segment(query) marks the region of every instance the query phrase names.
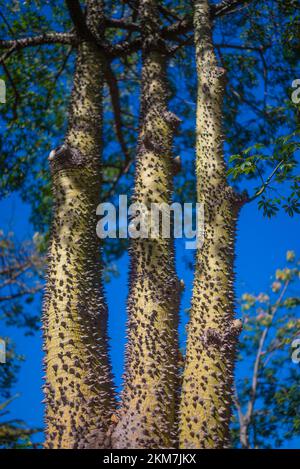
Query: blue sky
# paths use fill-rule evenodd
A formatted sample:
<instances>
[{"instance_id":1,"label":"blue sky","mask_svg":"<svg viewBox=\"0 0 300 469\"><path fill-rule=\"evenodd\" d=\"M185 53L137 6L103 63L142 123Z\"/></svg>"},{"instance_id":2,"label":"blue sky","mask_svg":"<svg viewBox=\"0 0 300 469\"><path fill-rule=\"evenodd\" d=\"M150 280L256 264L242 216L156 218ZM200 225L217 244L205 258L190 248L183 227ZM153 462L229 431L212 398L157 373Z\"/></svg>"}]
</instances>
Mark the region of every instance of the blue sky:
<instances>
[{"instance_id":1,"label":"blue sky","mask_svg":"<svg viewBox=\"0 0 300 469\"><path fill-rule=\"evenodd\" d=\"M271 220L264 218L254 202L242 210L239 218L236 251L236 288L237 298L244 292L258 293L267 290L274 272L277 267L285 264L285 254L287 250L293 249L300 254L300 217L291 218L281 212ZM15 391L22 394L10 405L11 417L21 418L31 425L42 426L43 420L43 408L41 402L43 398L41 390L42 380L42 363L41 334L37 333L34 337L25 337L23 331L10 328L7 332L17 344L17 351L26 356L26 360L22 366ZM125 311L127 288L128 256L124 255L117 263L120 275L106 285L106 289L110 315L109 322L109 331L111 339L111 355L117 385L120 386L121 380L125 339L125 326L126 316ZM28 221L30 213L29 207L23 204L15 194L0 203L1 223L1 229L14 230L19 240L25 239L33 233L32 228ZM186 266L182 259L184 255L183 240L177 246L176 258L178 274L184 281L186 286L181 305L181 341L184 341L184 326L187 320L187 315L185 311L189 306L192 284L192 273ZM34 309L39 306L33 303Z\"/></svg>"}]
</instances>

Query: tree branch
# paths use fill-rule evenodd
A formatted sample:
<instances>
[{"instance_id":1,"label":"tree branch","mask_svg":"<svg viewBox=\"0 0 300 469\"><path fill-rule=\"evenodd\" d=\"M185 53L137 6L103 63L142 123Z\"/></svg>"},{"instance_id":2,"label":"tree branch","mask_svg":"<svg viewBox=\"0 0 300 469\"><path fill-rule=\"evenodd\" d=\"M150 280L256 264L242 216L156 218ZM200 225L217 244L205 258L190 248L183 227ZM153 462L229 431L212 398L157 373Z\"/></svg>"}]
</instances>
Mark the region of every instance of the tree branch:
<instances>
[{"instance_id":1,"label":"tree branch","mask_svg":"<svg viewBox=\"0 0 300 469\"><path fill-rule=\"evenodd\" d=\"M270 183L276 173L277 173L284 161L282 159L276 166L268 177L264 184L261 187L255 194L247 199L246 198L246 203L252 202L254 200L264 193L263 192L266 190L266 189Z\"/></svg>"},{"instance_id":2,"label":"tree branch","mask_svg":"<svg viewBox=\"0 0 300 469\"><path fill-rule=\"evenodd\" d=\"M246 421L245 416L242 411L242 406L239 399L238 392L235 385L234 390L233 402L237 410L238 414L240 428L239 429L239 437L241 444L243 448L249 448L248 431L247 433L248 426Z\"/></svg>"},{"instance_id":3,"label":"tree branch","mask_svg":"<svg viewBox=\"0 0 300 469\"><path fill-rule=\"evenodd\" d=\"M109 88L114 115L115 123L116 134L120 144L123 153L127 164L129 162L130 158L122 130L123 125L122 120L122 113L120 103L120 94L117 80L111 66L110 62L107 59L105 70L105 78L107 82Z\"/></svg>"},{"instance_id":4,"label":"tree branch","mask_svg":"<svg viewBox=\"0 0 300 469\"><path fill-rule=\"evenodd\" d=\"M51 33L46 33L36 36L18 39L10 40L0 40L0 49L7 49L6 56L2 56L0 59L0 64L12 53L16 51L24 48L29 47L46 44L57 44L55 43L76 45L78 43L78 39L74 33L70 32L65 33L55 32L49 32Z\"/></svg>"},{"instance_id":5,"label":"tree branch","mask_svg":"<svg viewBox=\"0 0 300 469\"><path fill-rule=\"evenodd\" d=\"M253 0L224 0L219 3L211 6L211 10L213 18L223 16L237 11L248 6Z\"/></svg>"},{"instance_id":6,"label":"tree branch","mask_svg":"<svg viewBox=\"0 0 300 469\"><path fill-rule=\"evenodd\" d=\"M138 31L136 32L140 31L140 29L139 25L134 22L130 22L123 19L111 18L105 18L105 23L108 28L118 28L127 30L133 32Z\"/></svg>"},{"instance_id":7,"label":"tree branch","mask_svg":"<svg viewBox=\"0 0 300 469\"><path fill-rule=\"evenodd\" d=\"M46 106L48 106L51 95L53 95L53 92L55 92L55 88L58 81L64 70L71 55L73 48L71 45L68 49L67 53L66 53L61 66L56 75L52 84L51 89L49 89L45 102L46 102Z\"/></svg>"},{"instance_id":8,"label":"tree branch","mask_svg":"<svg viewBox=\"0 0 300 469\"><path fill-rule=\"evenodd\" d=\"M161 34L164 39L171 40L177 40L178 36L186 33L191 31L193 27L192 17L187 15L175 23L167 27L162 28ZM211 14L213 19L223 16L227 14L232 13L240 7L245 7L249 5L253 0L224 0L218 4L211 6Z\"/></svg>"},{"instance_id":9,"label":"tree branch","mask_svg":"<svg viewBox=\"0 0 300 469\"><path fill-rule=\"evenodd\" d=\"M251 392L246 412L243 416L243 420L244 426L243 430L245 441L248 441L248 428L253 416L254 407L256 399L258 382L258 378L263 350L266 340L274 318L277 311L280 305L288 287L291 280L287 280L285 283L281 293L275 304L271 309L271 315L270 322L264 329L260 337L258 349L256 355L253 371L252 377Z\"/></svg>"},{"instance_id":10,"label":"tree branch","mask_svg":"<svg viewBox=\"0 0 300 469\"><path fill-rule=\"evenodd\" d=\"M72 20L76 29L77 33L71 32L62 33L56 32L45 33L37 36L11 40L0 40L0 49L8 49L7 53L0 58L0 64L14 51L33 46L47 44L54 44L58 43L62 44L77 45L82 37L86 38L89 40L96 40L93 36L86 25L83 13L82 12L78 0L65 0ZM166 40L178 40L178 36L186 34L192 30L192 17L186 16L169 26L161 28L161 37ZM141 47L141 38L137 37L130 42L126 41L119 44L103 46L107 54L111 59L128 55L138 51ZM245 7L254 0L225 0L212 7L212 15L214 19L235 11L240 7ZM136 23L118 19L112 19L106 18L105 23L108 27L118 28L118 27L132 31L140 31L139 27Z\"/></svg>"},{"instance_id":11,"label":"tree branch","mask_svg":"<svg viewBox=\"0 0 300 469\"><path fill-rule=\"evenodd\" d=\"M0 302L6 301L10 301L10 300L22 297L26 295L31 295L36 293L42 290L45 287L41 284L40 284L35 287L30 288L18 291L9 295L0 296Z\"/></svg>"}]
</instances>

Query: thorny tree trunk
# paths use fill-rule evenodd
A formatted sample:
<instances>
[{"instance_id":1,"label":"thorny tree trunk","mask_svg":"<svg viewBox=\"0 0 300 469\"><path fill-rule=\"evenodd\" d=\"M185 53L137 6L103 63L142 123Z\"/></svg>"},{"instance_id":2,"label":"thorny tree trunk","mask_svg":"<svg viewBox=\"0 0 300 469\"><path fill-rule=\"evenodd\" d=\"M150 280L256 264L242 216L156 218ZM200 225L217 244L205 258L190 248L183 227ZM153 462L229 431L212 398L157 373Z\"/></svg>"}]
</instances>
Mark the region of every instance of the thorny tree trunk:
<instances>
[{"instance_id":1,"label":"thorny tree trunk","mask_svg":"<svg viewBox=\"0 0 300 469\"><path fill-rule=\"evenodd\" d=\"M152 448L171 447L174 443L176 432L175 426L177 406L178 378L178 341L177 334L179 299L178 281L175 273L173 240L161 237L161 232L157 239L134 239L131 246L131 266L130 289L128 304L128 337L122 406L119 413L119 421L114 432L112 441L114 448ZM163 46L157 34L158 28L158 15L155 0L143 0L140 4L141 27L143 34L143 60L141 110L141 125L139 139L135 182L134 201L144 203L149 210L151 202L171 204L172 186L172 139L179 120L167 110L167 92L165 80L166 62Z\"/></svg>"},{"instance_id":2,"label":"thorny tree trunk","mask_svg":"<svg viewBox=\"0 0 300 469\"><path fill-rule=\"evenodd\" d=\"M111 371L107 350L107 309L103 294L99 245L95 230L96 224L95 214L99 198L102 110L103 61L101 53L92 42L84 42L79 45L72 97L69 113L69 126L64 145L52 152L49 157L53 182L53 190L55 202L49 255L48 278L44 306L44 320L46 384L46 447L51 448L103 447L106 443L104 437L115 407ZM87 22L99 21L98 10L99 2L89 1L87 5Z\"/></svg>"},{"instance_id":3,"label":"thorny tree trunk","mask_svg":"<svg viewBox=\"0 0 300 469\"><path fill-rule=\"evenodd\" d=\"M222 101L224 90L224 70L218 66L213 47L209 4L208 0L195 0L194 5L194 24L198 85L197 108L196 147L197 200L204 205L205 223L204 243L197 253L192 302L188 333L187 347L180 410L180 448L223 448L228 444L228 430L231 412L232 388L235 346L241 322L234 320L234 292L233 288L234 274L233 268L235 228L240 199L227 184L223 152L222 119Z\"/></svg>"}]
</instances>

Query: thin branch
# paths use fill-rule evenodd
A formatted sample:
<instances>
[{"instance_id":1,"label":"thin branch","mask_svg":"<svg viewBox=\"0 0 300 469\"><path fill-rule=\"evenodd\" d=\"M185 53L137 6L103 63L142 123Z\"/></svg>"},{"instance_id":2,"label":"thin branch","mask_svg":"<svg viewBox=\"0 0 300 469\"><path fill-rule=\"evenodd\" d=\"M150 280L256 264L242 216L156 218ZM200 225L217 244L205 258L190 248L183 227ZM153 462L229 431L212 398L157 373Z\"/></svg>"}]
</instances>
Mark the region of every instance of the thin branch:
<instances>
[{"instance_id":1,"label":"thin branch","mask_svg":"<svg viewBox=\"0 0 300 469\"><path fill-rule=\"evenodd\" d=\"M0 296L0 302L7 301L9 301L13 299L19 298L26 295L31 295L36 293L42 290L45 287L41 284L34 287L22 290L19 291L10 295L8 295Z\"/></svg>"},{"instance_id":2,"label":"thin branch","mask_svg":"<svg viewBox=\"0 0 300 469\"><path fill-rule=\"evenodd\" d=\"M142 42L140 37L137 37L130 42L130 41L123 41L122 43L111 46L106 47L106 51L109 57L113 59L114 58L127 56L139 51L141 47Z\"/></svg>"},{"instance_id":3,"label":"thin branch","mask_svg":"<svg viewBox=\"0 0 300 469\"><path fill-rule=\"evenodd\" d=\"M45 33L37 36L11 40L0 40L0 49L7 49L7 51L0 59L0 63L4 62L10 54L17 50L33 46L47 44L62 44L77 45L80 41L80 37L88 38L90 40L95 40L86 25L78 0L66 0L70 15L78 34L71 32L60 33L56 32ZM169 26L161 28L161 37L166 40L178 40L178 36L186 34L192 30L192 16L186 16ZM113 58L129 55L138 51L141 47L141 38L137 37L130 42L127 40L119 44L111 45L102 45L108 57ZM219 4L212 7L212 14L214 18L219 17L234 11L238 8L247 6L252 0L248 1L242 0L225 0ZM105 22L108 27L118 27L132 31L139 31L139 27L135 22L131 23L125 20L111 19L106 19Z\"/></svg>"},{"instance_id":4,"label":"thin branch","mask_svg":"<svg viewBox=\"0 0 300 469\"><path fill-rule=\"evenodd\" d=\"M221 48L228 48L240 50L244 50L255 51L261 53L263 49L266 49L266 47L260 47L262 46L257 47L240 45L234 44L220 43L218 43L214 46Z\"/></svg>"},{"instance_id":5,"label":"thin branch","mask_svg":"<svg viewBox=\"0 0 300 469\"><path fill-rule=\"evenodd\" d=\"M238 392L236 387L235 385L234 390L233 402L237 410L239 419L239 437L242 448L248 448L250 447L248 437L248 426L246 421L245 416L242 411L242 406L239 399Z\"/></svg>"},{"instance_id":6,"label":"thin branch","mask_svg":"<svg viewBox=\"0 0 300 469\"><path fill-rule=\"evenodd\" d=\"M186 34L192 30L193 26L192 16L187 15L175 23L167 27L162 28L161 34L164 39L170 40L174 40L178 39L178 35ZM223 16L227 14L232 13L237 10L237 8L243 7L244 8L254 0L225 0L216 5L212 5L211 9L212 8L211 12L213 19L219 17Z\"/></svg>"},{"instance_id":7,"label":"thin branch","mask_svg":"<svg viewBox=\"0 0 300 469\"><path fill-rule=\"evenodd\" d=\"M245 416L243 416L241 404L239 399L238 392L236 386L234 386L234 389L233 402L237 410L239 418L240 426L242 426L243 418Z\"/></svg>"},{"instance_id":8,"label":"thin branch","mask_svg":"<svg viewBox=\"0 0 300 469\"><path fill-rule=\"evenodd\" d=\"M17 393L16 394L9 398L5 401L0 404L0 411L4 410L9 404L17 398L21 396L19 395L21 394Z\"/></svg>"},{"instance_id":9,"label":"thin branch","mask_svg":"<svg viewBox=\"0 0 300 469\"><path fill-rule=\"evenodd\" d=\"M213 18L222 16L239 11L244 8L248 6L253 0L224 0L219 3L211 6L211 10Z\"/></svg>"},{"instance_id":10,"label":"thin branch","mask_svg":"<svg viewBox=\"0 0 300 469\"><path fill-rule=\"evenodd\" d=\"M259 373L261 361L261 358L263 354L263 349L270 329L276 313L280 305L288 287L291 280L287 280L285 283L280 295L275 304L271 309L270 321L268 325L264 329L261 335L253 369L252 379L251 390L250 398L248 403L247 410L243 417L246 430L247 435L249 425L252 419L257 392L258 380Z\"/></svg>"},{"instance_id":11,"label":"thin branch","mask_svg":"<svg viewBox=\"0 0 300 469\"><path fill-rule=\"evenodd\" d=\"M123 153L125 158L127 164L130 158L129 154L124 137L122 129L123 127L121 106L120 103L120 94L117 80L114 73L109 61L106 61L105 74L105 78L107 82L109 88L114 115L116 134L120 144Z\"/></svg>"},{"instance_id":12,"label":"thin branch","mask_svg":"<svg viewBox=\"0 0 300 469\"><path fill-rule=\"evenodd\" d=\"M109 18L105 18L105 23L108 28L118 28L133 32L139 32L140 28L138 24L134 22L127 21L123 19Z\"/></svg>"},{"instance_id":13,"label":"thin branch","mask_svg":"<svg viewBox=\"0 0 300 469\"><path fill-rule=\"evenodd\" d=\"M232 44L219 43L215 43L215 47L220 51L221 48L229 48L238 50L253 51L257 52L261 54L262 54L262 47L257 47L240 45ZM192 45L194 43L194 39L193 36L189 36L184 40L179 37L177 39L173 38L179 44L172 48L171 49L172 53L173 53L179 49L180 47L188 45Z\"/></svg>"},{"instance_id":14,"label":"thin branch","mask_svg":"<svg viewBox=\"0 0 300 469\"><path fill-rule=\"evenodd\" d=\"M2 269L0 271L0 276L3 275L8 275L11 277L9 278L14 278L20 274L18 273L21 273L28 269L27 268L33 264L31 261L26 260L24 263L18 263L10 266L6 266ZM1 261L3 261L3 259L1 256Z\"/></svg>"},{"instance_id":15,"label":"thin branch","mask_svg":"<svg viewBox=\"0 0 300 469\"><path fill-rule=\"evenodd\" d=\"M6 25L8 30L12 36L14 35L13 31L10 25L5 16L2 12L3 11L0 11L0 15L3 21Z\"/></svg>"},{"instance_id":16,"label":"thin branch","mask_svg":"<svg viewBox=\"0 0 300 469\"><path fill-rule=\"evenodd\" d=\"M117 186L120 180L123 176L123 175L127 174L130 168L133 163L133 159L129 159L129 161L124 163L126 164L122 166L124 167L119 168L119 170L118 174L115 179L111 182L111 186L107 193L104 194L103 199L104 200L108 200L114 193L115 189Z\"/></svg>"},{"instance_id":17,"label":"thin branch","mask_svg":"<svg viewBox=\"0 0 300 469\"><path fill-rule=\"evenodd\" d=\"M178 37L178 35L182 35L187 33L191 31L193 26L193 22L191 16L186 15L186 16L169 26L165 27L162 28L161 33L162 38L166 39L167 40L176 40Z\"/></svg>"},{"instance_id":18,"label":"thin branch","mask_svg":"<svg viewBox=\"0 0 300 469\"><path fill-rule=\"evenodd\" d=\"M267 335L269 330L269 326L268 325L263 331L260 338L254 365L252 379L251 392L251 396L248 405L247 411L245 417L247 424L249 424L251 420L253 413L254 406L256 398L256 394L258 381L258 375L261 357L262 356L262 352Z\"/></svg>"},{"instance_id":19,"label":"thin branch","mask_svg":"<svg viewBox=\"0 0 300 469\"><path fill-rule=\"evenodd\" d=\"M51 95L55 90L56 85L65 68L73 49L73 48L71 45L68 49L68 51L65 55L63 62L54 79L51 89L49 89L46 99L46 106L48 106Z\"/></svg>"},{"instance_id":20,"label":"thin branch","mask_svg":"<svg viewBox=\"0 0 300 469\"><path fill-rule=\"evenodd\" d=\"M276 166L268 177L264 184L261 187L253 196L248 198L246 201L246 203L252 202L254 200L263 194L266 189L270 183L276 173L277 173L284 161L282 159Z\"/></svg>"},{"instance_id":21,"label":"thin branch","mask_svg":"<svg viewBox=\"0 0 300 469\"><path fill-rule=\"evenodd\" d=\"M9 269L7 269L6 276L8 272L9 273L9 277L4 281L0 284L0 289L1 289L10 284L14 284L19 276L26 272L29 268L33 266L31 261L26 261L22 266ZM2 275L3 270L0 273Z\"/></svg>"}]
</instances>

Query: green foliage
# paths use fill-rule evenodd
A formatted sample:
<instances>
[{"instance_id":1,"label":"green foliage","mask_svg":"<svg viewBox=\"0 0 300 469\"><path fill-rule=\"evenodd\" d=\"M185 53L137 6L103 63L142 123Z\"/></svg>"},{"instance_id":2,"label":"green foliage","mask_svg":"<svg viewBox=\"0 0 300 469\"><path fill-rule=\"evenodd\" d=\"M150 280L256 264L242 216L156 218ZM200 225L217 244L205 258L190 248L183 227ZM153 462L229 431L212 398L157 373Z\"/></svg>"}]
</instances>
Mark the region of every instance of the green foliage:
<instances>
[{"instance_id":1,"label":"green foliage","mask_svg":"<svg viewBox=\"0 0 300 469\"><path fill-rule=\"evenodd\" d=\"M24 359L24 357L17 354L14 345L8 337L2 337L0 338L6 342L6 363L1 363L0 366L0 422L0 448L13 449L28 448L32 447L30 436L41 430L33 428L29 428L22 420L9 418L9 406L13 400L20 396L17 394L12 396L11 391L12 387L16 383L17 375L21 363Z\"/></svg>"},{"instance_id":2,"label":"green foliage","mask_svg":"<svg viewBox=\"0 0 300 469\"><path fill-rule=\"evenodd\" d=\"M36 297L42 288L41 277L43 273L43 258L39 251L43 250L41 237L37 234L33 237L33 240L17 243L12 232L6 234L0 231L0 325L23 328L26 335L32 335L39 327L39 316L33 313L33 301L40 303ZM38 429L30 428L21 420L9 418L9 403L19 395L12 396L12 388L16 385L18 373L24 357L17 353L14 344L9 337L0 337L6 343L6 362L0 364L0 448L25 448L32 447L30 436L38 431Z\"/></svg>"},{"instance_id":3,"label":"green foliage","mask_svg":"<svg viewBox=\"0 0 300 469\"><path fill-rule=\"evenodd\" d=\"M39 328L39 316L32 314L31 309L26 308L26 304L30 305L33 301L35 295L41 292L43 286L42 279L44 272L44 259L39 250L43 248L43 239L36 233L32 240L21 243L15 242L14 233L10 232L6 234L0 230L0 260L1 264L0 271L0 320L4 322L7 326L14 326L24 328L27 335L31 334Z\"/></svg>"},{"instance_id":4,"label":"green foliage","mask_svg":"<svg viewBox=\"0 0 300 469\"><path fill-rule=\"evenodd\" d=\"M299 186L299 176L296 174L298 163L296 156L300 148L299 130L285 136L281 136L270 142L269 146L262 144L256 144L244 150L239 154L232 155L228 161L232 164L227 174L235 181L245 177L249 179L260 179L260 185L254 189L254 197L262 195L258 202L258 207L263 210L263 214L269 218L277 213L280 207L290 216L300 213L300 205L298 201L300 193ZM267 167L273 168L268 177L264 180L262 175ZM276 196L272 196L271 190L275 191L274 186L276 184ZM283 194L277 191L281 185L284 189ZM268 148L273 149L273 155L268 155ZM264 195L265 191L268 192L268 196Z\"/></svg>"},{"instance_id":5,"label":"green foliage","mask_svg":"<svg viewBox=\"0 0 300 469\"><path fill-rule=\"evenodd\" d=\"M300 298L299 291L300 269L300 262L293 251L288 251L286 257L288 264L285 268L276 270L269 292L256 295L245 293L240 302L242 311L243 329L239 349L239 358L237 366L237 379L236 384L237 394L236 405L245 417L252 397L254 395L254 407L249 419L247 430L250 448L282 447L287 440L292 440L300 436L299 414L300 408L300 381L299 364L292 363L292 343L294 339L300 336L300 319L299 312ZM233 443L236 447L240 446L239 438L242 425L237 413L233 417L232 432ZM257 386L253 389L253 378L255 374L254 362L259 358L259 364L257 374ZM261 352L259 347L264 334L266 335Z\"/></svg>"}]
</instances>

